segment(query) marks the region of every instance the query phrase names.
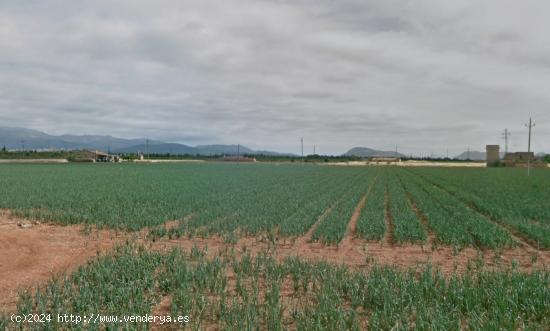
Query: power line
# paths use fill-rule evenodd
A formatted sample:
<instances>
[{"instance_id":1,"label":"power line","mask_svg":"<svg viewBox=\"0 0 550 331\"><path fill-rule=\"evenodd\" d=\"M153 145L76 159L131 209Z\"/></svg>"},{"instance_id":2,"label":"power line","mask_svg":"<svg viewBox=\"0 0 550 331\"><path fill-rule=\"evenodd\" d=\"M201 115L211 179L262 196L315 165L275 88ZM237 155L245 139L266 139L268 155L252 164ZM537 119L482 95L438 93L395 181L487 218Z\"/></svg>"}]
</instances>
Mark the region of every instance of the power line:
<instances>
[{"instance_id":1,"label":"power line","mask_svg":"<svg viewBox=\"0 0 550 331\"><path fill-rule=\"evenodd\" d=\"M538 119L536 120L548 118L550 117L550 113L546 112L542 112L535 114L536 115L531 114L531 117L534 117Z\"/></svg>"}]
</instances>

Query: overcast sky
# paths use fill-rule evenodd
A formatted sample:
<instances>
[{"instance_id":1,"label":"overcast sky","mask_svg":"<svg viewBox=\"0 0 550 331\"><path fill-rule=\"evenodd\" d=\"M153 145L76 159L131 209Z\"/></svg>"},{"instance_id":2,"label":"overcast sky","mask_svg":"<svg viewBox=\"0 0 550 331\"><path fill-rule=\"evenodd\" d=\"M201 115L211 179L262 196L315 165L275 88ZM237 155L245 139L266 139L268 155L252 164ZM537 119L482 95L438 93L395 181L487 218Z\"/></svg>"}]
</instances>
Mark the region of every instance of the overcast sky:
<instances>
[{"instance_id":1,"label":"overcast sky","mask_svg":"<svg viewBox=\"0 0 550 331\"><path fill-rule=\"evenodd\" d=\"M212 143L239 143L249 147L290 152L300 152L300 136L304 137L306 153L316 144L319 153L340 154L354 145L393 150L395 145L404 153L458 153L469 147L478 151L489 143L504 143L499 134L506 127L512 132L511 150L527 149L527 130L524 125L532 114L536 123L533 141L534 151L550 150L550 1L440 1L297 0L281 1L240 0L158 1L42 1L0 0L0 125L33 128L53 134L109 134L121 137L145 137L194 145Z\"/></svg>"}]
</instances>

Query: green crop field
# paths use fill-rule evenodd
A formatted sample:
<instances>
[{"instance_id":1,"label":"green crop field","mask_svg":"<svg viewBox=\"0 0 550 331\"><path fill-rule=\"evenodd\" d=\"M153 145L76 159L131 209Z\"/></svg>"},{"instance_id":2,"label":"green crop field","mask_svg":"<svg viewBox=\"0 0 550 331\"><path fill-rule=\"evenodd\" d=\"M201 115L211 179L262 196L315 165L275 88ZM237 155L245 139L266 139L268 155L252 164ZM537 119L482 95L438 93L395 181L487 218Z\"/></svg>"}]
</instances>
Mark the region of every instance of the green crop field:
<instances>
[{"instance_id":1,"label":"green crop field","mask_svg":"<svg viewBox=\"0 0 550 331\"><path fill-rule=\"evenodd\" d=\"M536 168L528 178L522 169L504 169L357 167L284 164L183 163L179 164L67 164L51 165L9 164L0 166L0 209L10 210L14 216L60 225L83 224L88 232L99 228L134 235L146 233L140 244L120 243L110 252L91 259L88 263L33 287L20 289L16 314L49 313L99 314L118 316L155 314L165 300L164 314L190 316L187 329L258 330L361 330L367 328L374 330L445 330L480 329L489 330L546 329L550 323L550 273L546 265L535 267L536 255L528 271L513 260L507 265L486 265L483 253L521 250L546 254L550 246L550 171ZM347 255L366 247L387 247L393 249L424 246L429 243L436 254L438 247L452 248L453 252L475 251L478 256L445 273L429 263L404 268L371 261L366 250L362 264L347 264ZM0 329L93 329L149 329L149 324L131 323L65 324L55 320L48 324L18 325L11 322L8 311L0 312ZM322 253L326 249L340 255L342 265L294 256L277 256L277 244L297 241L309 245ZM207 247L152 249L154 242L180 243L221 236L226 247L210 255ZM237 244L239 238L268 238L269 249L252 254ZM181 323L161 327L170 330L182 329ZM339 253L344 242L351 246Z\"/></svg>"},{"instance_id":2,"label":"green crop field","mask_svg":"<svg viewBox=\"0 0 550 331\"><path fill-rule=\"evenodd\" d=\"M386 220L391 218L393 239L396 243L417 243L426 241L428 231L433 231L439 243L460 247L496 248L513 246L514 242L509 233L514 233L540 248L550 248L550 171L538 170L529 178L519 169L414 169L278 165L224 164L205 164L43 165L4 165L0 167L0 208L9 209L20 216L66 224L81 223L103 227L133 230L161 225L168 221L179 221L179 226L166 232L158 230L158 235L254 235L262 233L283 237L304 235L326 210L331 210L317 225L313 235L314 240L332 244L340 242L345 233L347 224L358 202L369 193L358 226L357 235L369 240L381 240L388 230ZM421 223L419 212L427 218L427 226ZM418 210L413 210L412 203L416 204Z\"/></svg>"}]
</instances>

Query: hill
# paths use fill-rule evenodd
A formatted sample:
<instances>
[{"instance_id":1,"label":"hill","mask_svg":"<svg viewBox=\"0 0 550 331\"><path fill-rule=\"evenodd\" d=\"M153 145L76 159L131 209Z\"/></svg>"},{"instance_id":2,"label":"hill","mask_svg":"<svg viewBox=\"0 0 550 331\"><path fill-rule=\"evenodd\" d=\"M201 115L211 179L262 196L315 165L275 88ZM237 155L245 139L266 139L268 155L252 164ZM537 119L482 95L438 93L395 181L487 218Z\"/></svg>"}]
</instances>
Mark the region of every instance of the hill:
<instances>
[{"instance_id":1,"label":"hill","mask_svg":"<svg viewBox=\"0 0 550 331\"><path fill-rule=\"evenodd\" d=\"M373 156L390 156L392 157L397 155L399 157L404 157L406 156L398 152L396 155L395 151L385 151L377 150L365 147L354 147L349 150L345 153L342 155L345 156L370 157Z\"/></svg>"},{"instance_id":2,"label":"hill","mask_svg":"<svg viewBox=\"0 0 550 331\"><path fill-rule=\"evenodd\" d=\"M43 132L31 129L11 127L0 127L0 147L5 147L8 149L20 149L24 146L25 149L34 150L43 150L47 149L54 150L94 149L104 150L111 149L113 150L125 148L142 143L145 139L128 139L118 138L107 135L62 135L58 136L47 134ZM151 141L150 144L161 143L156 141Z\"/></svg>"},{"instance_id":3,"label":"hill","mask_svg":"<svg viewBox=\"0 0 550 331\"><path fill-rule=\"evenodd\" d=\"M5 147L9 150L17 149L34 150L71 150L88 149L109 150L115 153L135 153L148 151L149 153L162 154L170 153L176 155L186 154L195 155L232 155L237 154L237 145L224 145L220 144L208 145L200 145L194 147L178 143L170 143L154 140L149 140L148 149L145 143L145 138L127 139L114 137L109 135L62 135L58 136L52 135L39 131L30 129L13 127L0 127L0 148ZM292 156L292 154L269 151L256 151L241 145L239 149L241 154L260 154L268 156Z\"/></svg>"},{"instance_id":4,"label":"hill","mask_svg":"<svg viewBox=\"0 0 550 331\"><path fill-rule=\"evenodd\" d=\"M216 145L199 145L195 147L199 152L199 154L204 155L231 155L235 154L235 155L239 152L241 155L246 154L254 154L255 152L251 149L241 145L240 146L236 145L222 145L218 144Z\"/></svg>"},{"instance_id":5,"label":"hill","mask_svg":"<svg viewBox=\"0 0 550 331\"><path fill-rule=\"evenodd\" d=\"M139 153L162 154L170 154L177 155L188 154L193 155L200 154L199 150L193 147L182 144L174 143L155 143L148 146L145 144L140 144L132 146L119 149L116 149L112 152L123 154L132 153Z\"/></svg>"},{"instance_id":6,"label":"hill","mask_svg":"<svg viewBox=\"0 0 550 331\"><path fill-rule=\"evenodd\" d=\"M466 151L454 157L455 159L464 160L481 161L485 161L486 159L486 152L474 151ZM500 158L504 158L504 152L500 152Z\"/></svg>"},{"instance_id":7,"label":"hill","mask_svg":"<svg viewBox=\"0 0 550 331\"><path fill-rule=\"evenodd\" d=\"M147 151L152 154L162 154L183 155L183 154L208 156L219 155L236 155L238 150L241 155L248 154L270 156L293 156L293 154L259 150L256 151L241 145L239 148L235 145L223 145L219 144L213 145L200 145L194 147L182 144L174 143L158 143L154 144L150 144ZM113 150L116 153L145 153L146 149L145 143L124 148Z\"/></svg>"},{"instance_id":8,"label":"hill","mask_svg":"<svg viewBox=\"0 0 550 331\"><path fill-rule=\"evenodd\" d=\"M455 159L464 160L468 160L481 161L486 160L486 154L485 152L475 151L466 151L454 157Z\"/></svg>"}]
</instances>

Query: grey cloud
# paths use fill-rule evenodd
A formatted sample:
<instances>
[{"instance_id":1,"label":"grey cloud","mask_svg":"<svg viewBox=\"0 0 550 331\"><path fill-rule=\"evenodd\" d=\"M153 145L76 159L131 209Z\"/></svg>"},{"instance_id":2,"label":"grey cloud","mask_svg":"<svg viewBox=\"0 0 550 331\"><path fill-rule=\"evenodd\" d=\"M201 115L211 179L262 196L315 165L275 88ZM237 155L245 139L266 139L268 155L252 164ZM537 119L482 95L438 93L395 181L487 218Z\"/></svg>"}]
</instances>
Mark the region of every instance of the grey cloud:
<instances>
[{"instance_id":1,"label":"grey cloud","mask_svg":"<svg viewBox=\"0 0 550 331\"><path fill-rule=\"evenodd\" d=\"M500 131L506 126L514 132L514 148L524 148L524 123L530 114L546 114L550 108L549 83L550 36L541 32L550 29L545 13L550 12L550 5L539 1L446 2L431 0L414 1L314 0L278 1L256 0L207 1L201 0L156 2L128 0L114 2L105 0L73 2L55 1L2 1L0 11L0 119L5 125L28 127L54 133L91 133L154 138L186 143L240 143L255 148L298 152L300 135L326 153L340 153L355 145L392 149L397 143L407 152L441 152L447 149L482 149L484 144L498 142ZM536 132L535 149L549 151L550 124L542 122Z\"/></svg>"}]
</instances>

